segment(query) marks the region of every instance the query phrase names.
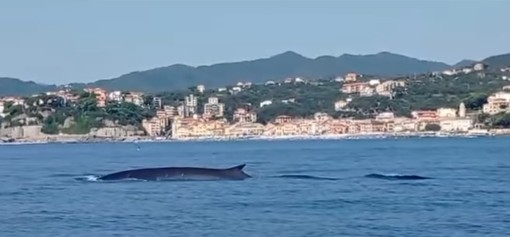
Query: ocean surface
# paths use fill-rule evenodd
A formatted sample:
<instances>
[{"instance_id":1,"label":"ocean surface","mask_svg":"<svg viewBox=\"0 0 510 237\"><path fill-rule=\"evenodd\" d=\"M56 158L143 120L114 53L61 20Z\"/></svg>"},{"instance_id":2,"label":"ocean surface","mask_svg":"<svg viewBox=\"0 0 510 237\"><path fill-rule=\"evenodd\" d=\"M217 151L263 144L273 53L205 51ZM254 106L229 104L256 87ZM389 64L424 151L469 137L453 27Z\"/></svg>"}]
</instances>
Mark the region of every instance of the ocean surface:
<instances>
[{"instance_id":1,"label":"ocean surface","mask_svg":"<svg viewBox=\"0 0 510 237\"><path fill-rule=\"evenodd\" d=\"M423 237L510 236L510 138L498 137L481 138L437 138L283 141L237 141L201 142L62 144L0 145L0 236L255 236L403 236ZM171 166L230 167L244 163L245 169L253 178L242 181L147 182L139 181L103 182L93 180L96 176L131 168ZM407 180L364 177L369 174L379 174L383 177L400 177L394 175L415 175L432 178L421 180Z\"/></svg>"}]
</instances>

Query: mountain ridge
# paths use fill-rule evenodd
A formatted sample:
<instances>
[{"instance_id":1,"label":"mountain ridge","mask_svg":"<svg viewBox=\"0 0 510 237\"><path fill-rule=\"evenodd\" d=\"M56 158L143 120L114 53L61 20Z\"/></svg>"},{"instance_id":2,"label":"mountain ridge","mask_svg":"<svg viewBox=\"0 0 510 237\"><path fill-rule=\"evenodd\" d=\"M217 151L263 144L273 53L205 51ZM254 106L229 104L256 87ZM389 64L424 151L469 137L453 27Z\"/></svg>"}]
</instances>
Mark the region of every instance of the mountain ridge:
<instances>
[{"instance_id":1,"label":"mountain ridge","mask_svg":"<svg viewBox=\"0 0 510 237\"><path fill-rule=\"evenodd\" d=\"M383 76L394 76L418 73L425 73L444 70L454 67L465 66L478 61L468 60L463 60L456 64L450 65L442 62L415 58L386 51L370 54L353 54L345 53L338 56L321 55L314 58L304 56L291 50L267 57L231 62L225 62L206 65L191 66L178 63L166 66L156 67L148 70L134 71L112 78L98 80L88 83L71 83L70 85L77 88L92 87L101 87L111 90L131 90L151 93L179 89L183 89L201 84L207 87L222 87L234 84L240 81L256 83L263 83L269 80L279 80L290 77L318 78L340 76L350 72ZM0 96L11 95L25 95L43 92L49 89L58 87L58 85L45 85L13 78L9 81L0 79ZM480 61L484 62L488 60L489 64L503 65L510 60L510 54L503 54L489 57Z\"/></svg>"}]
</instances>

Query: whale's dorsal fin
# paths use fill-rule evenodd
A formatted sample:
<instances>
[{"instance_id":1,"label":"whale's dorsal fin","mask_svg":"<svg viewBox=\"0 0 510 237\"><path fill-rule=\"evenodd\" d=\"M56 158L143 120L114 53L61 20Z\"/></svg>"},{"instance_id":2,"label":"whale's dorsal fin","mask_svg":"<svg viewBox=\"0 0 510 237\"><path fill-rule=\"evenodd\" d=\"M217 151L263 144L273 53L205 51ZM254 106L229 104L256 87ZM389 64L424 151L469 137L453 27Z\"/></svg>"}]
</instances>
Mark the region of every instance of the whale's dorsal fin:
<instances>
[{"instance_id":1,"label":"whale's dorsal fin","mask_svg":"<svg viewBox=\"0 0 510 237\"><path fill-rule=\"evenodd\" d=\"M242 170L245 166L247 164L243 164L229 168L227 169L230 170Z\"/></svg>"}]
</instances>

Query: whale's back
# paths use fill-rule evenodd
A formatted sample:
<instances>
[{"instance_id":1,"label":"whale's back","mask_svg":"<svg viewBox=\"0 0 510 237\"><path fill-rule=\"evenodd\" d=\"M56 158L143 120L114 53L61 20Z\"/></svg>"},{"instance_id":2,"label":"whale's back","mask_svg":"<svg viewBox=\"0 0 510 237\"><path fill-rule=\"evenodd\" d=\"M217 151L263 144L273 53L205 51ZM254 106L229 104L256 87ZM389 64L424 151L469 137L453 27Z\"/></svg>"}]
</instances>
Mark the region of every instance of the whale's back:
<instances>
[{"instance_id":1,"label":"whale's back","mask_svg":"<svg viewBox=\"0 0 510 237\"><path fill-rule=\"evenodd\" d=\"M106 175L99 178L101 180L113 180L130 179L153 180L209 180L214 179L241 180L252 177L243 171L245 164L225 169L190 167L172 167L150 168L135 169L118 172Z\"/></svg>"}]
</instances>

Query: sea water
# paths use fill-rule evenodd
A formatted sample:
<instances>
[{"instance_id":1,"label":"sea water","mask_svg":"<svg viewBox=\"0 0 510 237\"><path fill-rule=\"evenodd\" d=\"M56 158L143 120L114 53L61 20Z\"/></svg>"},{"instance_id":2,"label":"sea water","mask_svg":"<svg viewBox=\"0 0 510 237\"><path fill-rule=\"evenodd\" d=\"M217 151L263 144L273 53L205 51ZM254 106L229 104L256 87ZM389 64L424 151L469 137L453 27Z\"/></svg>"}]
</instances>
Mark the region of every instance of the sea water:
<instances>
[{"instance_id":1,"label":"sea water","mask_svg":"<svg viewBox=\"0 0 510 237\"><path fill-rule=\"evenodd\" d=\"M139 143L0 145L0 236L276 236L421 236L425 237L444 236L510 236L510 139L501 137L482 138L434 138L291 141L232 141ZM243 181L156 182L134 181L102 182L95 180L100 175L132 168L169 166L231 167L246 163L245 171L254 177ZM377 179L364 176L368 174L397 175L415 175L432 178L423 180Z\"/></svg>"}]
</instances>

